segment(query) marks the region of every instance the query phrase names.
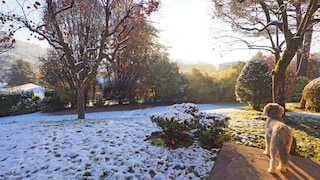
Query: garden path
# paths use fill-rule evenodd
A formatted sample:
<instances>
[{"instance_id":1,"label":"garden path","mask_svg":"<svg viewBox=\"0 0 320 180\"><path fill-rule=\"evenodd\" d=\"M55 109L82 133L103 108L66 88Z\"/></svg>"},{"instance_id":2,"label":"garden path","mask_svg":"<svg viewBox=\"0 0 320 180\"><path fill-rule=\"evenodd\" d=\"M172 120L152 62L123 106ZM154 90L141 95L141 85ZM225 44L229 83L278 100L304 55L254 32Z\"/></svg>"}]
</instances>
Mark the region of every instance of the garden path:
<instances>
[{"instance_id":1,"label":"garden path","mask_svg":"<svg viewBox=\"0 0 320 180\"><path fill-rule=\"evenodd\" d=\"M309 159L301 158L303 157L291 156L291 157L287 171L283 173L277 171L274 175L267 172L267 169L269 165L269 158L263 154L263 150L243 145L239 145L234 142L226 142L223 146L216 161L210 174L209 180L222 180L220 179L229 180L249 180L266 179L270 180L283 179L300 179L302 180L307 179L312 180L316 180L320 179L320 162L316 162Z\"/></svg>"}]
</instances>

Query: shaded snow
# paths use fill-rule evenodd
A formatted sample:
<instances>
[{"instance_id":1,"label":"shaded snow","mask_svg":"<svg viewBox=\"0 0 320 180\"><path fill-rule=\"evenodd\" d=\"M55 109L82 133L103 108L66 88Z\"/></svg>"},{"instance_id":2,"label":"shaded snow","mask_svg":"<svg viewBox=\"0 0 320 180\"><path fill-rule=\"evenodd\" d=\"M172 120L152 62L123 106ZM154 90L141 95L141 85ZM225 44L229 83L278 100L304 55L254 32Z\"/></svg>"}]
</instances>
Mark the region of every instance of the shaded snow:
<instances>
[{"instance_id":1,"label":"shaded snow","mask_svg":"<svg viewBox=\"0 0 320 180\"><path fill-rule=\"evenodd\" d=\"M293 116L296 116L307 117L311 118L320 119L320 115L319 113L309 112L287 112L285 113Z\"/></svg>"},{"instance_id":2,"label":"shaded snow","mask_svg":"<svg viewBox=\"0 0 320 180\"><path fill-rule=\"evenodd\" d=\"M172 150L152 145L150 142L145 140L148 135L155 131L159 130L156 124L152 123L149 117L152 113L165 111L168 106L160 106L152 108L136 110L93 113L86 114L87 120L76 120L77 115L61 115L55 116L44 113L36 113L25 115L6 117L0 118L0 140L1 144L0 151L0 179L81 179L85 178L94 179L206 179L212 169L217 150L208 151L194 144L188 148L180 148ZM207 111L218 111L222 106L206 104L202 105L198 105L200 110Z\"/></svg>"},{"instance_id":3,"label":"shaded snow","mask_svg":"<svg viewBox=\"0 0 320 180\"><path fill-rule=\"evenodd\" d=\"M150 115L154 113L160 113L166 111L169 106L156 106L158 107L147 108L145 109L129 110L105 112L86 113L86 119L94 119L117 118L133 118L131 117L139 118L137 117L144 118L149 118ZM47 113L36 112L36 113L21 115L4 117L0 117L0 123L17 122L26 122L47 121L70 120L78 119L76 114L66 115L51 115ZM245 106L246 105L236 104L232 107L228 104L224 105L204 104L197 104L199 110L204 112L223 113L229 112L234 110L237 108Z\"/></svg>"}]
</instances>

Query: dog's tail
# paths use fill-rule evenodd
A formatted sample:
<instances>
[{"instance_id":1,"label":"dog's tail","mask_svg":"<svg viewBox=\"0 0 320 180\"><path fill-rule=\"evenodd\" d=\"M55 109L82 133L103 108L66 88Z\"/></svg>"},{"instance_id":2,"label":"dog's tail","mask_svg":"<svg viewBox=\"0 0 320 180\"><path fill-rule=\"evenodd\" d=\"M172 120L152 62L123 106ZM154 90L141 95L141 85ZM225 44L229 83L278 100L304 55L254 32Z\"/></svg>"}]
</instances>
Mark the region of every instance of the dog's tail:
<instances>
[{"instance_id":1,"label":"dog's tail","mask_svg":"<svg viewBox=\"0 0 320 180\"><path fill-rule=\"evenodd\" d=\"M279 170L283 172L287 170L286 169L288 165L289 161L290 147L291 146L284 146L280 148L279 151L279 162L280 160L278 167Z\"/></svg>"},{"instance_id":2,"label":"dog's tail","mask_svg":"<svg viewBox=\"0 0 320 180\"><path fill-rule=\"evenodd\" d=\"M289 128L285 125L283 125L277 130L278 136L280 136L282 146L283 145L288 146L290 147L292 143L292 140L293 138Z\"/></svg>"}]
</instances>

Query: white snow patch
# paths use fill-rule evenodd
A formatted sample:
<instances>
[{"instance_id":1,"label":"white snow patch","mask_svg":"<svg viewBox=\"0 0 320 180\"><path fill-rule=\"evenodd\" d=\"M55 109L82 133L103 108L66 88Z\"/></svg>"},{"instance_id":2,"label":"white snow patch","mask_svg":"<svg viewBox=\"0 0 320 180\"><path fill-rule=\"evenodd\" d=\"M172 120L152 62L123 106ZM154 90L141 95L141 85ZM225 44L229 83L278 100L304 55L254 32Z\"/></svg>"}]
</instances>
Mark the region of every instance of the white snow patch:
<instances>
[{"instance_id":1,"label":"white snow patch","mask_svg":"<svg viewBox=\"0 0 320 180\"><path fill-rule=\"evenodd\" d=\"M150 142L145 140L148 135L155 131L159 130L156 124L152 123L149 117L152 113L159 112L166 110L167 106L153 107L155 108L126 111L94 113L86 114L87 120L76 120L76 115L55 116L44 113L36 113L25 115L5 117L0 117L0 140L1 144L0 151L0 179L81 179L85 178L92 179L207 179L214 164L214 159L217 155L217 149L210 151L200 148L196 143L187 148L180 148L173 150L152 145ZM200 110L209 110L218 109L222 106L212 105L198 105Z\"/></svg>"}]
</instances>

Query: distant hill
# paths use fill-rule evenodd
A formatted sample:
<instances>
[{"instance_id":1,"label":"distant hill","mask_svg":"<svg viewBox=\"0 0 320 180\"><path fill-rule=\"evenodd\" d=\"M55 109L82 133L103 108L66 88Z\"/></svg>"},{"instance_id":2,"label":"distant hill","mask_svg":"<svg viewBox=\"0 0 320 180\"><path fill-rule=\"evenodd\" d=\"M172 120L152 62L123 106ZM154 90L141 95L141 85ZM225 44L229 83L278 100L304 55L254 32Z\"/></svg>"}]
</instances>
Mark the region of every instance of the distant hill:
<instances>
[{"instance_id":1,"label":"distant hill","mask_svg":"<svg viewBox=\"0 0 320 180\"><path fill-rule=\"evenodd\" d=\"M184 63L178 62L178 64L180 72L184 73L191 72L193 68L195 68L199 70L200 72L204 72L211 73L217 71L217 67L215 65L208 63L199 62L195 63Z\"/></svg>"},{"instance_id":2,"label":"distant hill","mask_svg":"<svg viewBox=\"0 0 320 180\"><path fill-rule=\"evenodd\" d=\"M204 72L210 73L219 71L223 71L228 69L232 67L235 64L239 63L239 61L235 61L233 62L227 62L219 64L218 67L212 64L208 63L199 62L195 63L185 63L177 62L180 70L180 72L184 73L191 72L193 67L199 70L203 73Z\"/></svg>"},{"instance_id":3,"label":"distant hill","mask_svg":"<svg viewBox=\"0 0 320 180\"><path fill-rule=\"evenodd\" d=\"M219 65L219 70L222 71L226 70L230 68L234 65L240 62L241 61L234 61L232 62L227 62L220 64Z\"/></svg>"},{"instance_id":4,"label":"distant hill","mask_svg":"<svg viewBox=\"0 0 320 180\"><path fill-rule=\"evenodd\" d=\"M13 62L18 59L21 59L27 62L29 62L33 65L35 69L38 69L39 61L39 57L43 57L47 53L47 49L40 45L32 43L21 41L16 41L16 44L15 44L13 49L11 49L5 53L4 54L0 54L0 58L8 62L9 64Z\"/></svg>"}]
</instances>

